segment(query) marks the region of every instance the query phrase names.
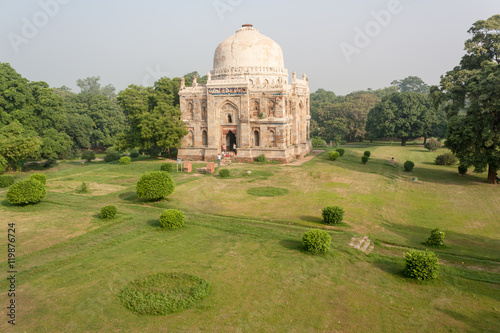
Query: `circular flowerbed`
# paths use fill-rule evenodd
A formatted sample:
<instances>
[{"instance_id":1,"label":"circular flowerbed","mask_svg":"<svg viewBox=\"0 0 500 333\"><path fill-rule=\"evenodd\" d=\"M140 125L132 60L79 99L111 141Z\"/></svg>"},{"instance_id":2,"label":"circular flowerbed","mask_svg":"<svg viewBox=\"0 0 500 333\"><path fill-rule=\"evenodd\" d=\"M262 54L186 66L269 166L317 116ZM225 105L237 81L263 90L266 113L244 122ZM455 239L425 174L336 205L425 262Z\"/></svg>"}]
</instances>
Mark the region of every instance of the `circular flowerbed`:
<instances>
[{"instance_id":1,"label":"circular flowerbed","mask_svg":"<svg viewBox=\"0 0 500 333\"><path fill-rule=\"evenodd\" d=\"M273 187L254 187L256 188L251 188L247 190L247 193L251 195L265 197L283 196L289 193L288 189Z\"/></svg>"},{"instance_id":2,"label":"circular flowerbed","mask_svg":"<svg viewBox=\"0 0 500 333\"><path fill-rule=\"evenodd\" d=\"M181 273L156 273L136 280L128 284L121 292L120 297L125 306L137 314L160 315L177 312L190 308L197 302L205 298L210 293L210 283L198 277Z\"/></svg>"}]
</instances>

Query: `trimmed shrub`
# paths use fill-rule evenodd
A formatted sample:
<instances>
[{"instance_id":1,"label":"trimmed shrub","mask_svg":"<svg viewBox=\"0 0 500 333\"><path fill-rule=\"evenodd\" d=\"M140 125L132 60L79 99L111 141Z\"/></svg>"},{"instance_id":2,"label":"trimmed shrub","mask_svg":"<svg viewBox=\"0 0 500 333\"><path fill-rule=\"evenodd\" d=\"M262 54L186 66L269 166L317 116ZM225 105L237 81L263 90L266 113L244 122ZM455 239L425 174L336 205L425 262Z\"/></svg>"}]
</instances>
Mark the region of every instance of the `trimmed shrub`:
<instances>
[{"instance_id":1,"label":"trimmed shrub","mask_svg":"<svg viewBox=\"0 0 500 333\"><path fill-rule=\"evenodd\" d=\"M337 152L339 152L341 158L345 153L345 149L341 148L336 149Z\"/></svg>"},{"instance_id":2,"label":"trimmed shrub","mask_svg":"<svg viewBox=\"0 0 500 333\"><path fill-rule=\"evenodd\" d=\"M163 228L174 229L180 228L180 227L184 226L184 222L185 218L183 212L179 210L175 209L166 209L168 210L164 210L160 216L160 223Z\"/></svg>"},{"instance_id":3,"label":"trimmed shrub","mask_svg":"<svg viewBox=\"0 0 500 333\"><path fill-rule=\"evenodd\" d=\"M167 172L163 171L155 171L144 174L138 182L136 187L137 189L137 194L139 198L151 200L159 200L164 198L171 194L174 190L175 186L171 177Z\"/></svg>"},{"instance_id":4,"label":"trimmed shrub","mask_svg":"<svg viewBox=\"0 0 500 333\"><path fill-rule=\"evenodd\" d=\"M364 156L367 156L369 158L371 156L371 152L369 151L365 151L364 154Z\"/></svg>"},{"instance_id":5,"label":"trimmed shrub","mask_svg":"<svg viewBox=\"0 0 500 333\"><path fill-rule=\"evenodd\" d=\"M137 149L133 149L132 151L131 149L129 154L131 158L137 158L140 154L138 150Z\"/></svg>"},{"instance_id":6,"label":"trimmed shrub","mask_svg":"<svg viewBox=\"0 0 500 333\"><path fill-rule=\"evenodd\" d=\"M467 173L468 167L464 165L460 164L458 167L458 171L461 175L465 175Z\"/></svg>"},{"instance_id":7,"label":"trimmed shrub","mask_svg":"<svg viewBox=\"0 0 500 333\"><path fill-rule=\"evenodd\" d=\"M342 208L338 206L328 206L323 208L322 213L323 220L325 224L330 224L330 225L334 224L338 224L342 222L344 212Z\"/></svg>"},{"instance_id":8,"label":"trimmed shrub","mask_svg":"<svg viewBox=\"0 0 500 333\"><path fill-rule=\"evenodd\" d=\"M430 151L435 151L442 147L443 145L441 142L431 139L429 140L428 140L424 146L424 147Z\"/></svg>"},{"instance_id":9,"label":"trimmed shrub","mask_svg":"<svg viewBox=\"0 0 500 333\"><path fill-rule=\"evenodd\" d=\"M88 161L86 162L90 162L96 158L95 155L94 151L90 150L86 150L82 152L81 157L83 159Z\"/></svg>"},{"instance_id":10,"label":"trimmed shrub","mask_svg":"<svg viewBox=\"0 0 500 333\"><path fill-rule=\"evenodd\" d=\"M448 152L449 153L441 154L443 155L438 155L435 159L435 163L438 165L453 165L457 163L457 159L453 154Z\"/></svg>"},{"instance_id":11,"label":"trimmed shrub","mask_svg":"<svg viewBox=\"0 0 500 333\"><path fill-rule=\"evenodd\" d=\"M160 170L163 171L169 172L173 170L173 164L171 163L162 163L160 167Z\"/></svg>"},{"instance_id":12,"label":"trimmed shrub","mask_svg":"<svg viewBox=\"0 0 500 333\"><path fill-rule=\"evenodd\" d=\"M255 160L257 161L255 162L266 162L266 158L264 154L260 154L262 155L257 156Z\"/></svg>"},{"instance_id":13,"label":"trimmed shrub","mask_svg":"<svg viewBox=\"0 0 500 333\"><path fill-rule=\"evenodd\" d=\"M438 257L432 252L427 250L423 251L419 250L409 250L405 255L405 266L404 273L407 277L414 278L420 280L424 280L433 279L437 277L438 265Z\"/></svg>"},{"instance_id":14,"label":"trimmed shrub","mask_svg":"<svg viewBox=\"0 0 500 333\"><path fill-rule=\"evenodd\" d=\"M323 147L327 146L327 142L319 137L315 137L313 138L312 139L312 146L315 147Z\"/></svg>"},{"instance_id":15,"label":"trimmed shrub","mask_svg":"<svg viewBox=\"0 0 500 333\"><path fill-rule=\"evenodd\" d=\"M113 219L116 215L118 211L116 206L112 205L108 205L103 207L102 207L100 211L100 216L99 214L100 219Z\"/></svg>"},{"instance_id":16,"label":"trimmed shrub","mask_svg":"<svg viewBox=\"0 0 500 333\"><path fill-rule=\"evenodd\" d=\"M445 233L437 228L432 230L430 235L425 242L426 245L436 246L441 245L443 245L444 241Z\"/></svg>"},{"instance_id":17,"label":"trimmed shrub","mask_svg":"<svg viewBox=\"0 0 500 333\"><path fill-rule=\"evenodd\" d=\"M0 178L0 188L4 188L9 186L13 184L14 184L15 180L13 176L9 175L1 175Z\"/></svg>"},{"instance_id":18,"label":"trimmed shrub","mask_svg":"<svg viewBox=\"0 0 500 333\"><path fill-rule=\"evenodd\" d=\"M47 178L45 174L41 173L34 173L36 174L31 174L29 178L37 180L44 185L46 185L46 182Z\"/></svg>"},{"instance_id":19,"label":"trimmed shrub","mask_svg":"<svg viewBox=\"0 0 500 333\"><path fill-rule=\"evenodd\" d=\"M128 156L124 156L119 159L121 160L119 160L122 165L127 165L131 163L131 158Z\"/></svg>"},{"instance_id":20,"label":"trimmed shrub","mask_svg":"<svg viewBox=\"0 0 500 333\"><path fill-rule=\"evenodd\" d=\"M106 154L104 158L104 161L108 163L111 162L116 161L120 159L120 153L116 151L113 147L110 147L106 149Z\"/></svg>"},{"instance_id":21,"label":"trimmed shrub","mask_svg":"<svg viewBox=\"0 0 500 333\"><path fill-rule=\"evenodd\" d=\"M366 164L368 162L369 158L369 157L365 155L364 154L361 158L363 164Z\"/></svg>"},{"instance_id":22,"label":"trimmed shrub","mask_svg":"<svg viewBox=\"0 0 500 333\"><path fill-rule=\"evenodd\" d=\"M40 181L33 179L24 179L12 185L9 189L7 193L7 198L10 203L20 205L26 204L37 203L41 201L46 195L46 190L44 185Z\"/></svg>"},{"instance_id":23,"label":"trimmed shrub","mask_svg":"<svg viewBox=\"0 0 500 333\"><path fill-rule=\"evenodd\" d=\"M404 170L408 172L409 172L413 171L414 167L414 163L413 162L408 160L409 161L405 161L404 166Z\"/></svg>"},{"instance_id":24,"label":"trimmed shrub","mask_svg":"<svg viewBox=\"0 0 500 333\"><path fill-rule=\"evenodd\" d=\"M329 159L333 161L337 159L339 156L340 158L340 153L337 151L330 151L329 154Z\"/></svg>"},{"instance_id":25,"label":"trimmed shrub","mask_svg":"<svg viewBox=\"0 0 500 333\"><path fill-rule=\"evenodd\" d=\"M229 178L231 175L231 173L229 169L223 169L219 170L219 177L224 178Z\"/></svg>"},{"instance_id":26,"label":"trimmed shrub","mask_svg":"<svg viewBox=\"0 0 500 333\"><path fill-rule=\"evenodd\" d=\"M1 155L0 156L0 174L1 174L6 171L7 167L8 167L8 163L6 159Z\"/></svg>"},{"instance_id":27,"label":"trimmed shrub","mask_svg":"<svg viewBox=\"0 0 500 333\"><path fill-rule=\"evenodd\" d=\"M331 244L331 236L326 231L317 229L313 229L308 231L303 234L302 243L305 250L311 252L316 253L320 252L324 253L327 252Z\"/></svg>"}]
</instances>

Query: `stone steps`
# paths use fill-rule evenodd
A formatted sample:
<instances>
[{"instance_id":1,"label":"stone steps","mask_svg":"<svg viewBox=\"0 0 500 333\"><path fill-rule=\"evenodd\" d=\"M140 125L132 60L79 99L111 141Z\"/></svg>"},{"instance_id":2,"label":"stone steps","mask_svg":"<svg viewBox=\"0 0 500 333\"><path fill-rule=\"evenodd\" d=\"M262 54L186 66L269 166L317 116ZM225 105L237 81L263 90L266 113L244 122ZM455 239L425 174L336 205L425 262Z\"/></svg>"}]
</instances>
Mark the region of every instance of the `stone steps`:
<instances>
[{"instance_id":1,"label":"stone steps","mask_svg":"<svg viewBox=\"0 0 500 333\"><path fill-rule=\"evenodd\" d=\"M355 236L351 238L349 245L350 246L363 252L366 254L368 254L374 249L374 245L368 237L369 236L365 236L362 238L358 238Z\"/></svg>"}]
</instances>

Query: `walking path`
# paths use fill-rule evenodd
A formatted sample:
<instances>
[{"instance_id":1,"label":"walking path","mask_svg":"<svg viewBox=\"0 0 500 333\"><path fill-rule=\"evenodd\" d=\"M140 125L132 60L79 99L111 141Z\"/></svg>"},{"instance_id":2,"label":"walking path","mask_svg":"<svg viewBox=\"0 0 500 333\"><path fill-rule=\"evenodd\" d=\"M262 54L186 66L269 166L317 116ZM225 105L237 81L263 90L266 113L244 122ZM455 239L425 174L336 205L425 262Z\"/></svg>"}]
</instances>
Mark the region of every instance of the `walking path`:
<instances>
[{"instance_id":1,"label":"walking path","mask_svg":"<svg viewBox=\"0 0 500 333\"><path fill-rule=\"evenodd\" d=\"M326 150L312 150L309 156L305 157L301 159L297 159L290 163L286 164L288 166L299 166L308 161L309 161L318 155L324 152Z\"/></svg>"}]
</instances>

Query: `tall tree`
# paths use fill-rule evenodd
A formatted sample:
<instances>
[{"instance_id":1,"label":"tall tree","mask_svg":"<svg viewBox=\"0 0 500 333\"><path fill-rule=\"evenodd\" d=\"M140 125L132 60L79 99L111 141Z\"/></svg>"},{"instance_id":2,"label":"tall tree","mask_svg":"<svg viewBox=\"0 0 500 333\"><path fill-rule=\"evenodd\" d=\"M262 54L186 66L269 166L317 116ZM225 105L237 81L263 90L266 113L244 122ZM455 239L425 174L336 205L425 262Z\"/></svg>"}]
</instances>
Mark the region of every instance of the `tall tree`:
<instances>
[{"instance_id":1,"label":"tall tree","mask_svg":"<svg viewBox=\"0 0 500 333\"><path fill-rule=\"evenodd\" d=\"M154 87L146 87L131 85L125 90L120 92L118 96L118 101L129 121L130 127L123 135L118 144L120 148L139 148L151 156L157 156L164 152L170 151L170 147L180 147L182 137L187 134L186 126L180 119L181 114L178 102L179 80L174 78L174 80L164 77L155 82Z\"/></svg>"},{"instance_id":2,"label":"tall tree","mask_svg":"<svg viewBox=\"0 0 500 333\"><path fill-rule=\"evenodd\" d=\"M15 120L8 125L7 125L0 128L0 156L3 156L7 161L9 165L12 169L20 169L22 160L28 158L36 158L39 153L42 141L33 131L26 130L19 121Z\"/></svg>"},{"instance_id":3,"label":"tall tree","mask_svg":"<svg viewBox=\"0 0 500 333\"><path fill-rule=\"evenodd\" d=\"M429 86L420 78L416 76L409 76L401 80L395 80L391 82L391 86L392 85L397 87L399 92L414 92L426 94L429 93Z\"/></svg>"},{"instance_id":4,"label":"tall tree","mask_svg":"<svg viewBox=\"0 0 500 333\"><path fill-rule=\"evenodd\" d=\"M466 53L462 58L459 66L448 72L442 77L439 88L433 87L432 94L436 102L443 106L447 114L449 122L446 144L459 159L462 164L474 167L478 173L488 169L488 183L497 184L496 175L497 171L500 166L500 89L497 89L500 85L500 15L495 15L485 20L480 20L474 23L468 32L473 36L465 42Z\"/></svg>"},{"instance_id":5,"label":"tall tree","mask_svg":"<svg viewBox=\"0 0 500 333\"><path fill-rule=\"evenodd\" d=\"M432 117L429 116L429 112L433 112L431 102L428 96L420 93L410 92L396 93L385 97L374 108L369 111L366 126L366 131L370 133L370 136L374 138L389 137L399 138L401 141L401 146L405 146L408 140L422 136L427 123Z\"/></svg>"}]
</instances>

